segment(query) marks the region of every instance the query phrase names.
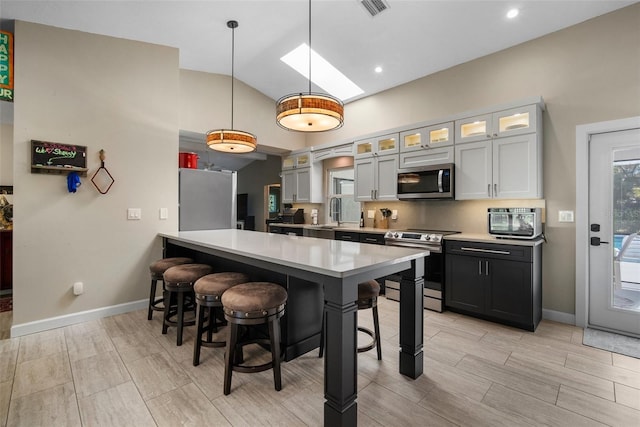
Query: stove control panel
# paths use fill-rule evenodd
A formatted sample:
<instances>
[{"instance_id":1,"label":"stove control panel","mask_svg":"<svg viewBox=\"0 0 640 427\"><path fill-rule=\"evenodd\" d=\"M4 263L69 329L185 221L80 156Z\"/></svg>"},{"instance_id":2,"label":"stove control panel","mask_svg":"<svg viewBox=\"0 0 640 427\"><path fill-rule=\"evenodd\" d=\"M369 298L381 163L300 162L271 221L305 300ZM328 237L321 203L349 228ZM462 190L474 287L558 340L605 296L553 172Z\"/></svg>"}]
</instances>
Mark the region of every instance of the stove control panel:
<instances>
[{"instance_id":1,"label":"stove control panel","mask_svg":"<svg viewBox=\"0 0 640 427\"><path fill-rule=\"evenodd\" d=\"M410 232L394 231L390 231L385 234L385 239L389 239L409 241L429 242L438 243L442 242L442 234L434 234L422 233Z\"/></svg>"}]
</instances>

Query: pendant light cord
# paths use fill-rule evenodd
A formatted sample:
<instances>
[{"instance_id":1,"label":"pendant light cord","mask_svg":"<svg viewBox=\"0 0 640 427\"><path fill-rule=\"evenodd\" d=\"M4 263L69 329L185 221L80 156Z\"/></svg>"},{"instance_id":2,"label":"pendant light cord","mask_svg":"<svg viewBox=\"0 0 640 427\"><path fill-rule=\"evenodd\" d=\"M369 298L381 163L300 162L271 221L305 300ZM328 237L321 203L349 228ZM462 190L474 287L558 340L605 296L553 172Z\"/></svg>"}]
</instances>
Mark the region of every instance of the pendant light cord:
<instances>
[{"instance_id":1,"label":"pendant light cord","mask_svg":"<svg viewBox=\"0 0 640 427\"><path fill-rule=\"evenodd\" d=\"M309 80L308 84L309 88L309 94L311 94L311 56L312 52L311 47L311 0L309 0L309 30L308 34L309 46L309 59L308 57L309 65L309 72L308 74Z\"/></svg>"},{"instance_id":2,"label":"pendant light cord","mask_svg":"<svg viewBox=\"0 0 640 427\"><path fill-rule=\"evenodd\" d=\"M234 67L235 45L235 30L237 23L234 25L232 25L232 59L231 66L232 70L231 95L232 100L231 104L231 129L234 130L234 79Z\"/></svg>"}]
</instances>

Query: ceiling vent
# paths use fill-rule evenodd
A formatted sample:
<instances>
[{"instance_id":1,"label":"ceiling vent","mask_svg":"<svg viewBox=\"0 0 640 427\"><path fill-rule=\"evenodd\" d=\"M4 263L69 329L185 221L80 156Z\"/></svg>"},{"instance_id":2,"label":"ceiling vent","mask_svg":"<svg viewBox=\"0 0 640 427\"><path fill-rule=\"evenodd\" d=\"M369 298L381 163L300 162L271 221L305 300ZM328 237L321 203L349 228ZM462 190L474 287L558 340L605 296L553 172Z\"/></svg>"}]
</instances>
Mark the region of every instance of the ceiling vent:
<instances>
[{"instance_id":1,"label":"ceiling vent","mask_svg":"<svg viewBox=\"0 0 640 427\"><path fill-rule=\"evenodd\" d=\"M361 0L360 2L370 14L372 17L390 8L386 1L382 0Z\"/></svg>"}]
</instances>

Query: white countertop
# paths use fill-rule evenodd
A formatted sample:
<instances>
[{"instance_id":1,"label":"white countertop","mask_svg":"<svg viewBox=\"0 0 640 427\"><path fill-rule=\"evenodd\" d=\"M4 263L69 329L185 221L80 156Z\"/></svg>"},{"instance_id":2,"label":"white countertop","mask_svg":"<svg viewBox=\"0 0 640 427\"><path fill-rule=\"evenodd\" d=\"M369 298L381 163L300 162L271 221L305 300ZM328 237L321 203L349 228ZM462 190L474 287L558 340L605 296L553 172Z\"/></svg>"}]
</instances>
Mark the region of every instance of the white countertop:
<instances>
[{"instance_id":1,"label":"white countertop","mask_svg":"<svg viewBox=\"0 0 640 427\"><path fill-rule=\"evenodd\" d=\"M379 245L364 244L353 242L276 234L236 229L188 231L169 233L159 233L159 237L165 237L211 249L217 250L310 271L334 277L343 277L367 271L372 268L395 264L420 258L429 255L429 250Z\"/></svg>"},{"instance_id":2,"label":"white countertop","mask_svg":"<svg viewBox=\"0 0 640 427\"><path fill-rule=\"evenodd\" d=\"M446 240L465 241L508 245L519 246L536 246L545 242L542 237L530 240L524 239L518 239L498 238L492 235L484 233L479 233L475 234L471 233L457 233L459 234L448 235L443 238Z\"/></svg>"}]
</instances>

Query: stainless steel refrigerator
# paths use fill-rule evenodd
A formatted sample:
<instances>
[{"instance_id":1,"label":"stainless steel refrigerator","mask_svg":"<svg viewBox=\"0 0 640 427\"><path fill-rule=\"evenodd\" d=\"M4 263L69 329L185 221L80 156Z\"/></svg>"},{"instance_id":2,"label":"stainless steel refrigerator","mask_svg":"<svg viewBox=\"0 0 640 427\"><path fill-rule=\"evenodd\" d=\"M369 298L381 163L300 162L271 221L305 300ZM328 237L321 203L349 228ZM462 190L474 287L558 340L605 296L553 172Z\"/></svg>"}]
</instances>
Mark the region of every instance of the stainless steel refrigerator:
<instances>
[{"instance_id":1,"label":"stainless steel refrigerator","mask_svg":"<svg viewBox=\"0 0 640 427\"><path fill-rule=\"evenodd\" d=\"M236 228L236 184L237 176L236 172L220 171L212 171L180 168L179 173L179 231L221 229Z\"/></svg>"}]
</instances>

